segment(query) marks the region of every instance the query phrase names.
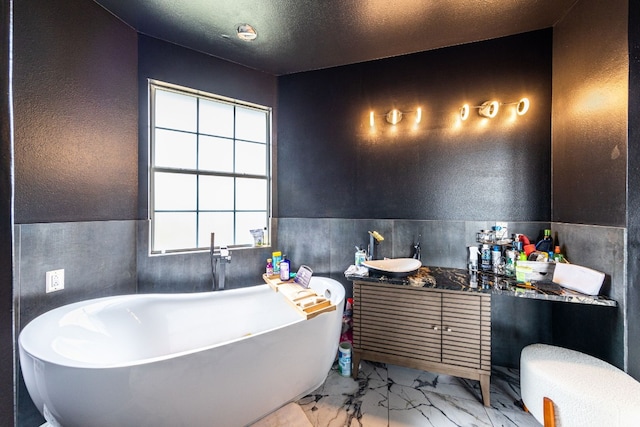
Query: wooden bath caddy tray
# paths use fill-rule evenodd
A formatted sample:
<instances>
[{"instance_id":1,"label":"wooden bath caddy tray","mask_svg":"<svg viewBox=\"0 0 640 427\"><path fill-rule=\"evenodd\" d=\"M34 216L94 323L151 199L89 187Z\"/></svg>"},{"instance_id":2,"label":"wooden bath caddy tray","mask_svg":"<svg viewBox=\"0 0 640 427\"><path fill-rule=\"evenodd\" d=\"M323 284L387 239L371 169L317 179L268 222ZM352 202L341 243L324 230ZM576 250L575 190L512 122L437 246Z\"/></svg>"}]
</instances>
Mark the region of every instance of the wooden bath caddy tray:
<instances>
[{"instance_id":1,"label":"wooden bath caddy tray","mask_svg":"<svg viewBox=\"0 0 640 427\"><path fill-rule=\"evenodd\" d=\"M268 276L263 273L263 280L273 289L277 292L281 293L292 306L308 320L322 313L332 311L336 309L335 305L331 304L330 300L318 294L313 290L302 286L292 280L282 282L278 276Z\"/></svg>"}]
</instances>

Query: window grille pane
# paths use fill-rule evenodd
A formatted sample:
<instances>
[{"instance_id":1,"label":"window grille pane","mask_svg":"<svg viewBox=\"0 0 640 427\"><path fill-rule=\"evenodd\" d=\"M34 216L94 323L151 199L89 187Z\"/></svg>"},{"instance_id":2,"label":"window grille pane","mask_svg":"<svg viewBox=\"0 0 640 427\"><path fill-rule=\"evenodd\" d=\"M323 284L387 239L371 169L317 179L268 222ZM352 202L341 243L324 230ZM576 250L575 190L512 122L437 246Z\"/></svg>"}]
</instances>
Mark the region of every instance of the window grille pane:
<instances>
[{"instance_id":1,"label":"window grille pane","mask_svg":"<svg viewBox=\"0 0 640 427\"><path fill-rule=\"evenodd\" d=\"M157 127L194 132L197 132L197 100L195 97L161 90L156 90L155 95L155 126Z\"/></svg>"},{"instance_id":2,"label":"window grille pane","mask_svg":"<svg viewBox=\"0 0 640 427\"><path fill-rule=\"evenodd\" d=\"M154 250L166 250L180 248L196 248L196 214L191 212L168 213L160 212L155 214L154 219L154 237L153 241L154 245Z\"/></svg>"},{"instance_id":3,"label":"window grille pane","mask_svg":"<svg viewBox=\"0 0 640 427\"><path fill-rule=\"evenodd\" d=\"M160 83L150 83L153 102L151 106L150 194L152 218L152 252L209 248L211 232L216 233L216 245L252 245L253 238L248 230L268 226L270 167L270 110L175 86L167 87Z\"/></svg>"},{"instance_id":4,"label":"window grille pane","mask_svg":"<svg viewBox=\"0 0 640 427\"><path fill-rule=\"evenodd\" d=\"M236 139L266 143L267 133L267 112L241 107L236 107Z\"/></svg>"},{"instance_id":5,"label":"window grille pane","mask_svg":"<svg viewBox=\"0 0 640 427\"><path fill-rule=\"evenodd\" d=\"M255 229L262 229L267 226L266 221L266 212L238 212L236 216L236 244L253 244L254 242L253 236L250 234L250 230Z\"/></svg>"},{"instance_id":6,"label":"window grille pane","mask_svg":"<svg viewBox=\"0 0 640 427\"><path fill-rule=\"evenodd\" d=\"M211 232L215 232L215 245L218 246L225 245L229 246L234 244L234 214L231 212L201 212L199 215L199 247L210 247L210 236Z\"/></svg>"},{"instance_id":7,"label":"window grille pane","mask_svg":"<svg viewBox=\"0 0 640 427\"><path fill-rule=\"evenodd\" d=\"M240 173L258 175L266 175L266 171L267 153L265 144L238 141L236 144L236 152L235 169L236 173Z\"/></svg>"},{"instance_id":8,"label":"window grille pane","mask_svg":"<svg viewBox=\"0 0 640 427\"><path fill-rule=\"evenodd\" d=\"M199 133L204 134L233 138L234 124L234 106L229 104L203 99L200 100L199 121Z\"/></svg>"},{"instance_id":9,"label":"window grille pane","mask_svg":"<svg viewBox=\"0 0 640 427\"><path fill-rule=\"evenodd\" d=\"M234 177L201 176L199 188L199 210L228 210L233 211L234 207Z\"/></svg>"},{"instance_id":10,"label":"window grille pane","mask_svg":"<svg viewBox=\"0 0 640 427\"><path fill-rule=\"evenodd\" d=\"M197 138L195 134L165 130L161 129L156 129L155 138L155 146L153 151L155 164L156 167L165 167L187 169L195 169L197 160Z\"/></svg>"},{"instance_id":11,"label":"window grille pane","mask_svg":"<svg viewBox=\"0 0 640 427\"><path fill-rule=\"evenodd\" d=\"M264 179L237 178L236 183L236 210L265 210L265 206L267 205L267 181Z\"/></svg>"},{"instance_id":12,"label":"window grille pane","mask_svg":"<svg viewBox=\"0 0 640 427\"><path fill-rule=\"evenodd\" d=\"M233 172L234 157L233 152L233 141L228 139L210 137L201 135L199 141L200 141L199 152L199 170L218 172Z\"/></svg>"},{"instance_id":13,"label":"window grille pane","mask_svg":"<svg viewBox=\"0 0 640 427\"><path fill-rule=\"evenodd\" d=\"M155 189L154 198L154 210L196 210L197 206L196 194L197 188L196 176L174 173L155 172L154 177L154 185Z\"/></svg>"}]
</instances>

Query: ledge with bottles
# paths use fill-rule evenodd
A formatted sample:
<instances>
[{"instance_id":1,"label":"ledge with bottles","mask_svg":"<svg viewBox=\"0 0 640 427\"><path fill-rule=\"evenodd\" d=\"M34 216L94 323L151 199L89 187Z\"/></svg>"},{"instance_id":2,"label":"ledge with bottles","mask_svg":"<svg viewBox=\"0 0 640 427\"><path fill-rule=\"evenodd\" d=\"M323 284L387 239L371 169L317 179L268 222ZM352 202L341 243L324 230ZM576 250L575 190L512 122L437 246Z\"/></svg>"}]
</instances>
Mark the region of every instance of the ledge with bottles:
<instances>
[{"instance_id":1,"label":"ledge with bottles","mask_svg":"<svg viewBox=\"0 0 640 427\"><path fill-rule=\"evenodd\" d=\"M534 245L526 235L515 233L509 236L506 226L497 225L490 230L482 230L475 234L478 245L469 246L468 268L470 272L491 272L497 275L515 278L517 282L526 283L538 281L552 281L566 288L588 295L598 295L605 278L604 273L584 267L571 264L561 252L561 248L557 243L557 238L552 238L550 229L545 229L542 237Z\"/></svg>"}]
</instances>

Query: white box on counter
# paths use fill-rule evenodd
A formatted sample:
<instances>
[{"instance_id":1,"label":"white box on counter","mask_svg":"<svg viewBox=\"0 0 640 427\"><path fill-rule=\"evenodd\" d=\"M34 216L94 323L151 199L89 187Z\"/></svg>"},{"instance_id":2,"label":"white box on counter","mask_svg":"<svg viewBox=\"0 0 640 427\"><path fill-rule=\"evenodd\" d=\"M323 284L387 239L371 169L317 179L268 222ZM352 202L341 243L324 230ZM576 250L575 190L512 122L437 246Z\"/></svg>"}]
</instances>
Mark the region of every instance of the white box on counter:
<instances>
[{"instance_id":1,"label":"white box on counter","mask_svg":"<svg viewBox=\"0 0 640 427\"><path fill-rule=\"evenodd\" d=\"M601 272L585 267L573 264L557 263L555 269L553 276L553 282L558 284L566 288L574 290L587 295L598 295L605 278L605 273Z\"/></svg>"},{"instance_id":2,"label":"white box on counter","mask_svg":"<svg viewBox=\"0 0 640 427\"><path fill-rule=\"evenodd\" d=\"M556 263L532 261L523 261L519 260L516 264L516 279L523 282L534 281L541 281L546 280L551 281L553 276Z\"/></svg>"}]
</instances>

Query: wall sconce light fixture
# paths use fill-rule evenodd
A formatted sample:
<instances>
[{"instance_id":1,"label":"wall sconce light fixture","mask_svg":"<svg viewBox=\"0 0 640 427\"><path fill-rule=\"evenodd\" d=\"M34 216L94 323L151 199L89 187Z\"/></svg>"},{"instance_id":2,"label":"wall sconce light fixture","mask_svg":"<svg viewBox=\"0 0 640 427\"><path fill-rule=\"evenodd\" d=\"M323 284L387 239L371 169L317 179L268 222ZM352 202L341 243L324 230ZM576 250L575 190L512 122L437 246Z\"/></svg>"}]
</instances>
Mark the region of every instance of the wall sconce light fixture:
<instances>
[{"instance_id":1,"label":"wall sconce light fixture","mask_svg":"<svg viewBox=\"0 0 640 427\"><path fill-rule=\"evenodd\" d=\"M417 126L422 120L422 108L418 107L415 111L402 111L395 108L389 111L384 115L385 119L388 123L392 125L396 125L402 121L404 117L410 114L415 114L414 122ZM369 116L369 123L371 127L375 127L375 113L372 111L370 111Z\"/></svg>"},{"instance_id":2,"label":"wall sconce light fixture","mask_svg":"<svg viewBox=\"0 0 640 427\"><path fill-rule=\"evenodd\" d=\"M500 105L516 105L516 113L520 116L524 115L528 111L530 104L528 98L523 98L516 102L502 103L494 100L492 101L487 101L478 106L469 106L468 104L464 104L459 111L461 121L468 120L471 108L478 109L478 114L483 117L490 118L494 118L498 113Z\"/></svg>"},{"instance_id":3,"label":"wall sconce light fixture","mask_svg":"<svg viewBox=\"0 0 640 427\"><path fill-rule=\"evenodd\" d=\"M470 110L471 108L478 109L478 114L483 117L493 118L497 115L499 108L499 102L494 100L495 101L487 101L482 104L478 106L470 106L467 104L463 105L460 110L460 119L464 121L469 118Z\"/></svg>"}]
</instances>

